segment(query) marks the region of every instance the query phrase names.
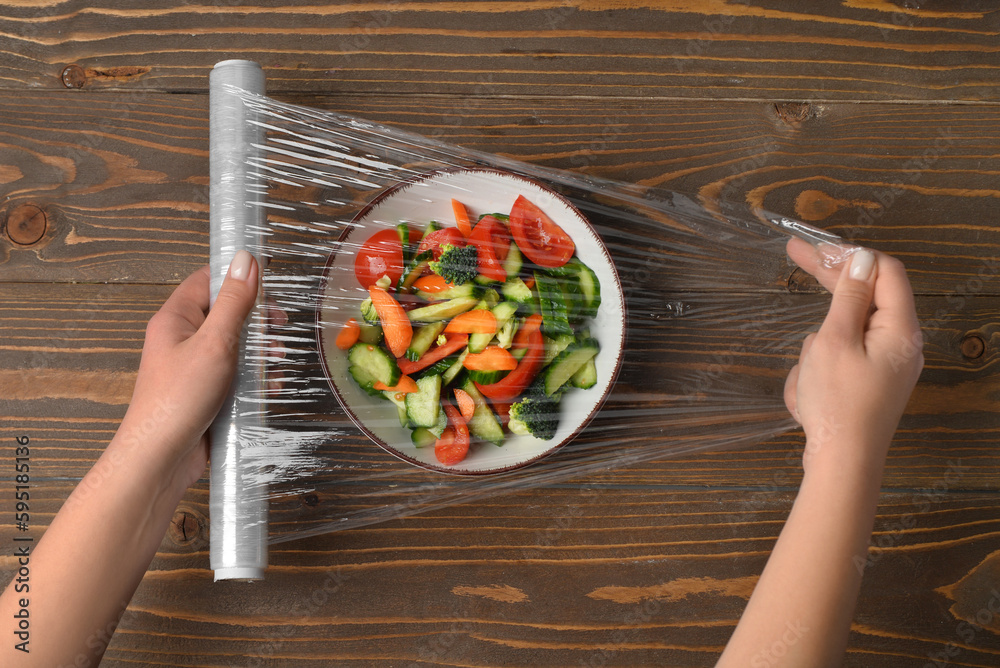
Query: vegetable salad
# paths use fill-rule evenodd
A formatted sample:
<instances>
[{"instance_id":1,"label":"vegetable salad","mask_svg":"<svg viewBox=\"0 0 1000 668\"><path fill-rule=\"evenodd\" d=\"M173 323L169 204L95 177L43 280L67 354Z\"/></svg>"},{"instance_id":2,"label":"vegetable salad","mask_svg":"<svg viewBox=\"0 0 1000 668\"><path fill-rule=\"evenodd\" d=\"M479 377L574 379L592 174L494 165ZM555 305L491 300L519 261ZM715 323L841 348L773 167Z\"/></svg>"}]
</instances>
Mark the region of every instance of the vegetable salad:
<instances>
[{"instance_id":1,"label":"vegetable salad","mask_svg":"<svg viewBox=\"0 0 1000 668\"><path fill-rule=\"evenodd\" d=\"M572 388L591 389L597 382L595 359L600 347L587 328L602 303L597 275L577 257L571 237L529 200L519 195L509 213L483 214L473 221L463 203L453 199L454 227L431 222L422 230L403 223L368 237L355 258L355 277L370 296L361 304L359 317L350 319L337 336L336 345L347 354L351 376L362 389L395 405L401 425L410 429L413 446L434 448L436 459L447 467L463 461L474 441L503 445L507 432L552 440L559 425L559 398Z\"/></svg>"}]
</instances>

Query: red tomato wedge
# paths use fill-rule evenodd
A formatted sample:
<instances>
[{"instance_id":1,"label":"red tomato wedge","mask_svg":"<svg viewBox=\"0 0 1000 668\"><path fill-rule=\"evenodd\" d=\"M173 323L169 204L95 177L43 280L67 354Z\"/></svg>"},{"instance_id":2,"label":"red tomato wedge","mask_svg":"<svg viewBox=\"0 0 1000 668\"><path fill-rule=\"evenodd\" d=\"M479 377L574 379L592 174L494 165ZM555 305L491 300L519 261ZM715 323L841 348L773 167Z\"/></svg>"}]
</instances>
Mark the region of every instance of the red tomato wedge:
<instances>
[{"instance_id":1,"label":"red tomato wedge","mask_svg":"<svg viewBox=\"0 0 1000 668\"><path fill-rule=\"evenodd\" d=\"M572 257L576 248L570 236L535 205L523 196L518 196L510 212L510 232L519 249L534 263L540 266L550 268L564 266Z\"/></svg>"},{"instance_id":2,"label":"red tomato wedge","mask_svg":"<svg viewBox=\"0 0 1000 668\"><path fill-rule=\"evenodd\" d=\"M358 340L360 335L360 328L355 318L350 318L344 325L341 331L338 335L335 341L335 345L341 350L347 350L353 346Z\"/></svg>"},{"instance_id":3,"label":"red tomato wedge","mask_svg":"<svg viewBox=\"0 0 1000 668\"><path fill-rule=\"evenodd\" d=\"M418 254L428 250L432 251L434 260L439 259L441 254L441 246L445 245L460 246L465 246L467 242L465 236L456 228L446 228L432 232L422 239L418 248Z\"/></svg>"},{"instance_id":4,"label":"red tomato wedge","mask_svg":"<svg viewBox=\"0 0 1000 668\"><path fill-rule=\"evenodd\" d=\"M408 375L416 372L428 367L438 361L464 348L468 343L468 334L448 336L445 343L429 350L415 362L407 359L401 356L397 356L397 363L402 373Z\"/></svg>"},{"instance_id":5,"label":"red tomato wedge","mask_svg":"<svg viewBox=\"0 0 1000 668\"><path fill-rule=\"evenodd\" d=\"M457 229L465 236L468 237L472 232L472 227L466 207L462 203L455 199L451 199L451 203L456 222Z\"/></svg>"},{"instance_id":6,"label":"red tomato wedge","mask_svg":"<svg viewBox=\"0 0 1000 668\"><path fill-rule=\"evenodd\" d=\"M511 240L510 234L506 226L500 220L488 214L479 221L469 237L469 243L477 247L478 255L478 269L481 274L494 281L505 282L507 277L502 264L509 251Z\"/></svg>"},{"instance_id":7,"label":"red tomato wedge","mask_svg":"<svg viewBox=\"0 0 1000 668\"><path fill-rule=\"evenodd\" d=\"M369 288L369 295L381 321L385 342L392 354L396 357L402 357L411 343L413 331L410 321L404 309L388 292L372 284Z\"/></svg>"},{"instance_id":8,"label":"red tomato wedge","mask_svg":"<svg viewBox=\"0 0 1000 668\"><path fill-rule=\"evenodd\" d=\"M439 462L448 466L460 463L467 455L470 443L470 434L466 421L457 409L449 403L445 402L443 407L448 417L449 426L435 444L435 455Z\"/></svg>"},{"instance_id":9,"label":"red tomato wedge","mask_svg":"<svg viewBox=\"0 0 1000 668\"><path fill-rule=\"evenodd\" d=\"M388 275L394 287L404 271L402 248L397 230L387 229L374 234L361 246L355 258L355 274L360 285L366 289L377 282L384 275Z\"/></svg>"}]
</instances>

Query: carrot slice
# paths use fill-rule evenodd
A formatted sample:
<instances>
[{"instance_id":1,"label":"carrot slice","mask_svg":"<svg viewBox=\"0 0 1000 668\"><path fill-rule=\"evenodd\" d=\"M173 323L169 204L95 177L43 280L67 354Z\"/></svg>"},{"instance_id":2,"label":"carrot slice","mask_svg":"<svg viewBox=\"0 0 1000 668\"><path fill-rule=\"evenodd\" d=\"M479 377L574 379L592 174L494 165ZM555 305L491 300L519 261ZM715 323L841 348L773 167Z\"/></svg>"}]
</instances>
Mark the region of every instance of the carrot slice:
<instances>
[{"instance_id":1,"label":"carrot slice","mask_svg":"<svg viewBox=\"0 0 1000 668\"><path fill-rule=\"evenodd\" d=\"M429 350L415 362L409 360L404 357L399 357L396 362L402 373L408 375L414 373L427 367L455 352L465 347L468 343L468 336L464 334L448 337L445 343Z\"/></svg>"},{"instance_id":2,"label":"carrot slice","mask_svg":"<svg viewBox=\"0 0 1000 668\"><path fill-rule=\"evenodd\" d=\"M475 371L491 371L512 370L516 368L518 364L518 360L507 350L495 345L488 347L479 353L471 353L466 356L463 365L467 369Z\"/></svg>"},{"instance_id":3,"label":"carrot slice","mask_svg":"<svg viewBox=\"0 0 1000 668\"><path fill-rule=\"evenodd\" d=\"M455 389L454 392L459 408L461 415L466 421L470 421L472 418L476 407L475 402L471 395L462 389Z\"/></svg>"},{"instance_id":4,"label":"carrot slice","mask_svg":"<svg viewBox=\"0 0 1000 668\"><path fill-rule=\"evenodd\" d=\"M494 334L497 329L497 322L495 317L491 311L480 308L465 312L454 317L445 328L445 333L473 333Z\"/></svg>"},{"instance_id":5,"label":"carrot slice","mask_svg":"<svg viewBox=\"0 0 1000 668\"><path fill-rule=\"evenodd\" d=\"M419 391L416 382L410 377L406 375L401 375L398 382L395 386L388 386L380 381L376 381L373 386L374 390L385 391L393 391L399 393L410 393Z\"/></svg>"},{"instance_id":6,"label":"carrot slice","mask_svg":"<svg viewBox=\"0 0 1000 668\"><path fill-rule=\"evenodd\" d=\"M440 276L436 274L430 274L419 279L414 283L414 287L419 290L428 293L435 294L454 287L454 284L450 283Z\"/></svg>"},{"instance_id":7,"label":"carrot slice","mask_svg":"<svg viewBox=\"0 0 1000 668\"><path fill-rule=\"evenodd\" d=\"M451 199L451 202L458 230L467 238L472 234L472 227L466 207L462 203L455 199Z\"/></svg>"},{"instance_id":8,"label":"carrot slice","mask_svg":"<svg viewBox=\"0 0 1000 668\"><path fill-rule=\"evenodd\" d=\"M341 350L346 350L352 347L358 341L360 334L360 327L355 319L351 317L344 325L337 337L335 341L336 346Z\"/></svg>"},{"instance_id":9,"label":"carrot slice","mask_svg":"<svg viewBox=\"0 0 1000 668\"><path fill-rule=\"evenodd\" d=\"M370 297L382 323L385 342L394 356L398 358L404 355L411 342L413 333L412 326L404 309L387 291L374 285L369 288Z\"/></svg>"},{"instance_id":10,"label":"carrot slice","mask_svg":"<svg viewBox=\"0 0 1000 668\"><path fill-rule=\"evenodd\" d=\"M518 330L512 342L512 348L517 349L528 347L531 339L531 335L541 327L542 321L542 316L538 314L533 314L529 316Z\"/></svg>"},{"instance_id":11,"label":"carrot slice","mask_svg":"<svg viewBox=\"0 0 1000 668\"><path fill-rule=\"evenodd\" d=\"M535 284L535 280L533 276L529 276L528 278L524 279L525 286L529 289L533 289L533 288Z\"/></svg>"}]
</instances>

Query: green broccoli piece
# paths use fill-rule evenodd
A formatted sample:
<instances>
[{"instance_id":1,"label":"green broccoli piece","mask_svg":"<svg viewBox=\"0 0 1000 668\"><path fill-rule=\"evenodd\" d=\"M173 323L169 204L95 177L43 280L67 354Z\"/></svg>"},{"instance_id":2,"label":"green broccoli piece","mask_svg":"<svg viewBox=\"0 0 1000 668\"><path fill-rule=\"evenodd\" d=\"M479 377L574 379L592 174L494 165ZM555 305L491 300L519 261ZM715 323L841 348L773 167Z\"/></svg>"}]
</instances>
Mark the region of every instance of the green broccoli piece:
<instances>
[{"instance_id":1,"label":"green broccoli piece","mask_svg":"<svg viewBox=\"0 0 1000 668\"><path fill-rule=\"evenodd\" d=\"M454 285L459 285L474 280L478 274L478 252L475 246L469 245L460 247L449 244L441 245L442 252L438 260L430 262L430 267L432 271Z\"/></svg>"},{"instance_id":2,"label":"green broccoli piece","mask_svg":"<svg viewBox=\"0 0 1000 668\"><path fill-rule=\"evenodd\" d=\"M548 441L554 437L558 426L559 416L559 404L543 394L532 393L510 406L510 420L508 427L514 434L529 435Z\"/></svg>"}]
</instances>

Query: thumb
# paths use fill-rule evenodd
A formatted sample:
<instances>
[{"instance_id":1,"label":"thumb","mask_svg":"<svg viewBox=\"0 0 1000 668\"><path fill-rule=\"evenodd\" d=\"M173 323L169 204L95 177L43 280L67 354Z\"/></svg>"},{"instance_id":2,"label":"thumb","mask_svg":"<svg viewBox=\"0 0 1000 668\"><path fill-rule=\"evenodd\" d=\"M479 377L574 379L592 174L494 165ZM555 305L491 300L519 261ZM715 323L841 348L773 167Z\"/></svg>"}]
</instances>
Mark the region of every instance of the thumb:
<instances>
[{"instance_id":1,"label":"thumb","mask_svg":"<svg viewBox=\"0 0 1000 668\"><path fill-rule=\"evenodd\" d=\"M860 343L863 339L873 300L877 266L875 254L868 249L862 248L852 254L842 271L836 284L830 308L821 328L829 336L848 343Z\"/></svg>"},{"instance_id":2,"label":"thumb","mask_svg":"<svg viewBox=\"0 0 1000 668\"><path fill-rule=\"evenodd\" d=\"M227 275L211 308L200 330L204 336L216 338L219 343L224 343L229 350L237 350L243 325L255 302L258 290L258 265L253 256L245 250L239 250L232 259Z\"/></svg>"}]
</instances>

